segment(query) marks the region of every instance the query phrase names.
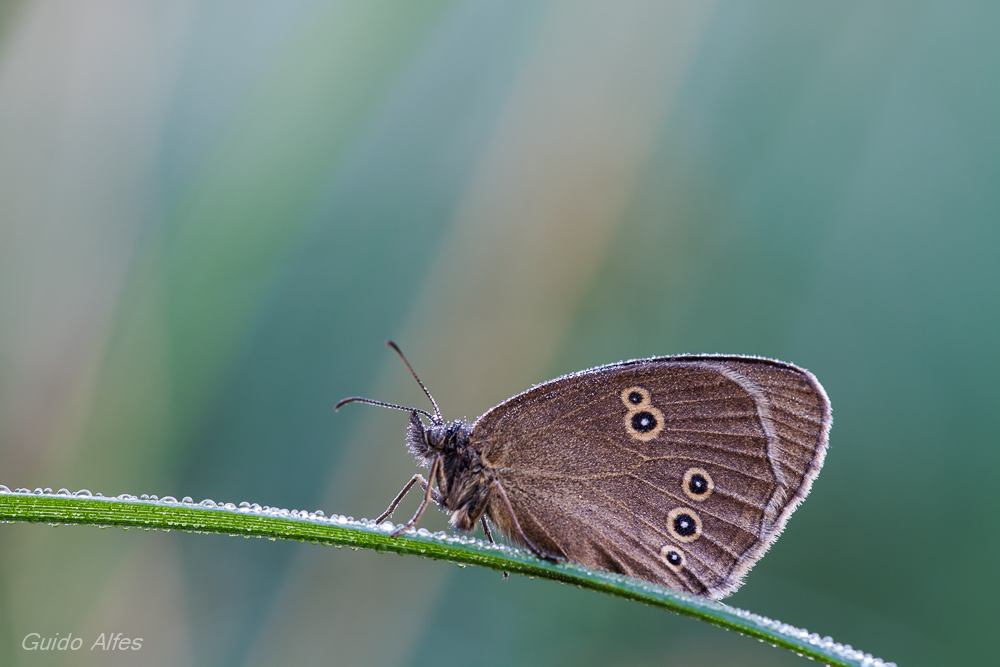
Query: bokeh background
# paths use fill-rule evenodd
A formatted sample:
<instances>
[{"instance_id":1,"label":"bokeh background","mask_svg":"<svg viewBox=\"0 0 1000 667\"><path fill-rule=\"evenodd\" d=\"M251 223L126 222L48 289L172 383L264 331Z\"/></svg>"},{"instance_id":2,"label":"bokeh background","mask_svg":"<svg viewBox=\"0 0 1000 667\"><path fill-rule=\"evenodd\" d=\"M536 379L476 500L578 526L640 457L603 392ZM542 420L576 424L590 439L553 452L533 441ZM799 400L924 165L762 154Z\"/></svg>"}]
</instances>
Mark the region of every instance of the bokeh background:
<instances>
[{"instance_id":1,"label":"bokeh background","mask_svg":"<svg viewBox=\"0 0 1000 667\"><path fill-rule=\"evenodd\" d=\"M0 8L0 484L206 498L374 517L416 469L401 443L407 415L357 405L333 415L335 400L355 393L421 407L425 400L384 339L397 339L449 417L475 416L518 391L562 373L621 359L674 353L721 352L775 356L814 370L832 397L835 418L829 457L812 495L730 603L848 642L902 666L995 664L1000 530L1000 450L995 422L1000 395L1000 5L995 2L524 2L134 1L2 2ZM33 525L0 525L0 665L135 665L803 665L805 660L695 621L565 586L414 558L228 537ZM141 653L30 654L19 647L27 632L94 637L105 631L145 638ZM423 525L443 529L445 516L431 511Z\"/></svg>"}]
</instances>

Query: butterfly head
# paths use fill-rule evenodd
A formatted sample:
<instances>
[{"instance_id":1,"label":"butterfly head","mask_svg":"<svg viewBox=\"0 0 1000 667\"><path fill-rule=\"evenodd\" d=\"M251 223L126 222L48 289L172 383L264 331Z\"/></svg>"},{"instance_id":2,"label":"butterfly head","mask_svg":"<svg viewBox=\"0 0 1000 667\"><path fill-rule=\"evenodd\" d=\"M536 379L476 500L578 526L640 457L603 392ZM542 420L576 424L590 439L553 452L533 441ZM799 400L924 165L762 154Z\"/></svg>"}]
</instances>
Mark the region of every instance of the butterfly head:
<instances>
[{"instance_id":1,"label":"butterfly head","mask_svg":"<svg viewBox=\"0 0 1000 667\"><path fill-rule=\"evenodd\" d=\"M417 412L413 410L407 427L406 442L408 450L416 457L421 464L427 465L434 456L446 456L460 450L464 450L468 443L473 427L463 420L457 420L447 423L433 419L430 425L424 425Z\"/></svg>"},{"instance_id":2,"label":"butterfly head","mask_svg":"<svg viewBox=\"0 0 1000 667\"><path fill-rule=\"evenodd\" d=\"M433 413L424 410L361 397L351 397L343 399L336 404L335 411L344 405L350 403L363 403L411 412L407 428L406 439L407 448L417 459L419 464L429 467L435 458L441 457L446 475L452 475L457 470L478 469L479 462L478 454L472 448L467 447L473 427L464 420L445 422L436 401L416 374L397 345L390 340L385 344L395 350L433 406ZM421 419L421 415L429 420L430 424L426 425Z\"/></svg>"}]
</instances>

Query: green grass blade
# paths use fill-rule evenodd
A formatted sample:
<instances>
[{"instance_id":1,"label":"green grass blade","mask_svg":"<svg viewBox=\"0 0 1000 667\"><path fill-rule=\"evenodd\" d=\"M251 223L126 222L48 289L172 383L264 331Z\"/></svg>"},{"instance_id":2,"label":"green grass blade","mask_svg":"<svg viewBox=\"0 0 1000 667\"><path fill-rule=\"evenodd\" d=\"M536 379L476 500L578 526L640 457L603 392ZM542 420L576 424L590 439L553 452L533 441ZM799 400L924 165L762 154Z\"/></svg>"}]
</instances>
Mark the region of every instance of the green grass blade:
<instances>
[{"instance_id":1,"label":"green grass blade","mask_svg":"<svg viewBox=\"0 0 1000 667\"><path fill-rule=\"evenodd\" d=\"M244 502L238 506L232 503L218 504L208 499L198 504L189 499L135 497L127 494L114 498L91 495L89 491L79 492L19 489L13 492L0 484L0 520L60 524L136 527L145 529L178 530L300 541L419 556L553 580L658 607L728 629L829 665L841 667L894 667L893 664L801 629L720 603L714 602L624 576L606 573L573 563L549 563L527 552L503 545L491 545L471 537L429 532L423 529L412 530L395 539L388 535L396 526L387 521L382 524L341 516L265 507Z\"/></svg>"}]
</instances>

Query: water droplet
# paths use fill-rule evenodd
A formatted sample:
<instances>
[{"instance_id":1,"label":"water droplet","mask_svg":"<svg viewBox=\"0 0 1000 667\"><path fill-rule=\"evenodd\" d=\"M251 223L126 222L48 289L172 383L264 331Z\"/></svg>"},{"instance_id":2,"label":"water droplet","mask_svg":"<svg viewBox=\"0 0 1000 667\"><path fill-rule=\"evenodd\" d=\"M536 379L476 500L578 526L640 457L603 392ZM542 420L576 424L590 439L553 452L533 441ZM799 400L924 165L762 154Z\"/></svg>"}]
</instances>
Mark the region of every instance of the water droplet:
<instances>
[{"instance_id":1,"label":"water droplet","mask_svg":"<svg viewBox=\"0 0 1000 667\"><path fill-rule=\"evenodd\" d=\"M51 488L50 487L46 487L44 490L44 493L47 494L52 494L53 492Z\"/></svg>"},{"instance_id":2,"label":"water droplet","mask_svg":"<svg viewBox=\"0 0 1000 667\"><path fill-rule=\"evenodd\" d=\"M170 496L166 496L161 499L161 503L170 504L177 504L178 501L174 497Z\"/></svg>"},{"instance_id":3,"label":"water droplet","mask_svg":"<svg viewBox=\"0 0 1000 667\"><path fill-rule=\"evenodd\" d=\"M184 496L181 500L181 503L186 504L194 504L194 501L192 497L188 496Z\"/></svg>"},{"instance_id":4,"label":"water droplet","mask_svg":"<svg viewBox=\"0 0 1000 667\"><path fill-rule=\"evenodd\" d=\"M240 509L241 508L249 509L251 507L249 502L245 501L244 501L239 504Z\"/></svg>"},{"instance_id":5,"label":"water droplet","mask_svg":"<svg viewBox=\"0 0 1000 667\"><path fill-rule=\"evenodd\" d=\"M86 489L82 489L73 494L73 495L79 497L92 497L93 494L88 490Z\"/></svg>"},{"instance_id":6,"label":"water droplet","mask_svg":"<svg viewBox=\"0 0 1000 667\"><path fill-rule=\"evenodd\" d=\"M10 489L4 485L0 485L0 493L10 493Z\"/></svg>"},{"instance_id":7,"label":"water droplet","mask_svg":"<svg viewBox=\"0 0 1000 667\"><path fill-rule=\"evenodd\" d=\"M56 495L63 496L71 496L71 492L67 491L69 490L65 488L60 488L56 493Z\"/></svg>"},{"instance_id":8,"label":"water droplet","mask_svg":"<svg viewBox=\"0 0 1000 667\"><path fill-rule=\"evenodd\" d=\"M324 514L323 510L317 510L313 513L316 515L320 517L325 517L325 512Z\"/></svg>"},{"instance_id":9,"label":"water droplet","mask_svg":"<svg viewBox=\"0 0 1000 667\"><path fill-rule=\"evenodd\" d=\"M236 505L230 502L228 502L224 504L224 508L228 510L234 510L236 509Z\"/></svg>"},{"instance_id":10,"label":"water droplet","mask_svg":"<svg viewBox=\"0 0 1000 667\"><path fill-rule=\"evenodd\" d=\"M213 500L209 499L205 499L199 503L201 506L206 507L216 507L217 505Z\"/></svg>"}]
</instances>

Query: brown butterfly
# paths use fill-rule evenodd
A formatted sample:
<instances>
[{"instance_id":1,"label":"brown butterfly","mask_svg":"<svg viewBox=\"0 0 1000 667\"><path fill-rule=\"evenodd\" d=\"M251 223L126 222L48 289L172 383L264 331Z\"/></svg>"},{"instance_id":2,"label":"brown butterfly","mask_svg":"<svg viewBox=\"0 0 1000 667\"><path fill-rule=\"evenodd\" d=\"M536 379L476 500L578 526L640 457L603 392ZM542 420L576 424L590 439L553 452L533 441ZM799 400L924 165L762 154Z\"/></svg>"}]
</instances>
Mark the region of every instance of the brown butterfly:
<instances>
[{"instance_id":1,"label":"brown butterfly","mask_svg":"<svg viewBox=\"0 0 1000 667\"><path fill-rule=\"evenodd\" d=\"M389 340L430 400L435 413L358 397L344 399L334 408L357 401L411 412L405 443L421 465L429 468L429 480L415 474L377 521L387 519L414 483L424 488L424 498L413 518L392 535L399 535L417 522L431 499L451 515L452 526L470 532L479 522L492 542L491 525L507 538L547 560L569 560L715 599L734 593L748 571L778 537L796 506L805 498L823 463L831 421L830 402L814 375L789 363L762 358L724 355L671 356L620 362L567 375L541 384L494 407L470 425L461 419L446 424L438 407L397 346Z\"/></svg>"}]
</instances>

